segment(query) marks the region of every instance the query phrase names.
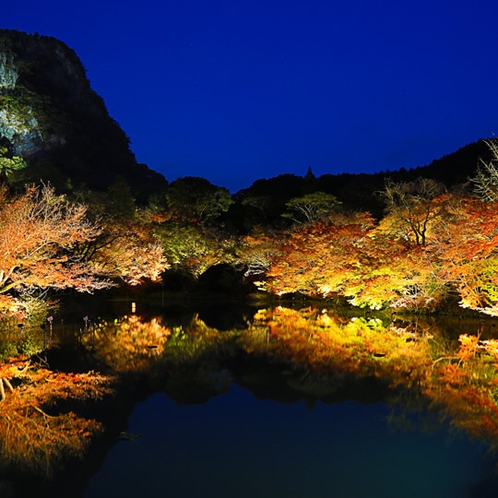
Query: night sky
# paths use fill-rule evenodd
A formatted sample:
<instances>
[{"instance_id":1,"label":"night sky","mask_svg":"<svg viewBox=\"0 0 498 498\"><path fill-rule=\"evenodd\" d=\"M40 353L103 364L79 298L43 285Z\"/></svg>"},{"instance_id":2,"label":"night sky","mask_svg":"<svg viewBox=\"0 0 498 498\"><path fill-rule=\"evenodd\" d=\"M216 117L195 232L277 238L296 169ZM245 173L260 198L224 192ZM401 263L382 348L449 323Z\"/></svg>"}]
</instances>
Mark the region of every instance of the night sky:
<instances>
[{"instance_id":1,"label":"night sky","mask_svg":"<svg viewBox=\"0 0 498 498\"><path fill-rule=\"evenodd\" d=\"M0 13L0 27L57 37L74 49L83 62L93 89L103 97L111 115L131 138L131 147L138 159L171 180L184 176L200 176L233 192L251 185L255 180L285 173L304 175L310 165L316 176L327 173L370 172L422 166L479 138L488 138L498 132L498 1L445 0L335 1L143 0L139 2L95 0L72 2L65 0L20 0L3 2Z\"/></svg>"}]
</instances>

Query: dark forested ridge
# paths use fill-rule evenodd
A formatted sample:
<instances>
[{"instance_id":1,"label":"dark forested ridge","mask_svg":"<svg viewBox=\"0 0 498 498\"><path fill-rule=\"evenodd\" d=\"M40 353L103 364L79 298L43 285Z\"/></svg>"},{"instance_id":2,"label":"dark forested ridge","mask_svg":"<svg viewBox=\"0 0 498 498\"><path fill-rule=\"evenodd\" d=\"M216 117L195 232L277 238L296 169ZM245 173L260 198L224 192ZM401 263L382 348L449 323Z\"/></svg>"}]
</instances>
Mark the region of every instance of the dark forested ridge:
<instances>
[{"instance_id":1,"label":"dark forested ridge","mask_svg":"<svg viewBox=\"0 0 498 498\"><path fill-rule=\"evenodd\" d=\"M342 202L343 210L368 211L378 218L383 215L384 203L378 193L383 191L387 178L397 182L411 182L421 177L433 179L444 184L450 189L467 184L470 177L474 176L481 159L488 162L490 158L490 151L483 139L466 145L454 152L433 161L428 165L407 169L402 167L398 170L380 172L372 174L365 173L355 174L350 173L334 174L327 174L317 177L313 175L311 167L303 177L289 174L283 174L273 178L256 180L251 186L236 193L234 197L239 203L252 204L252 210L245 209L246 215L256 217L260 222L265 218L270 217L275 220L281 215L289 199L311 192L319 191L335 195ZM266 211L263 212L262 204L266 198ZM257 198L260 203L257 208L253 207ZM247 202L250 198L254 202Z\"/></svg>"}]
</instances>

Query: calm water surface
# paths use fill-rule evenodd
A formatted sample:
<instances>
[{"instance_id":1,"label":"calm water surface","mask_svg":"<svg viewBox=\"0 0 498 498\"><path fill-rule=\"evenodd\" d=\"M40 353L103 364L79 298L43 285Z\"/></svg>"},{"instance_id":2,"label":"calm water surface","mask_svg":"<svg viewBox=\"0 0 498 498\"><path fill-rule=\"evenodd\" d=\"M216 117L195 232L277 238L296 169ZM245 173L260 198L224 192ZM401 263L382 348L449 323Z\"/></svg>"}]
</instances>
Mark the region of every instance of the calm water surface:
<instances>
[{"instance_id":1,"label":"calm water surface","mask_svg":"<svg viewBox=\"0 0 498 498\"><path fill-rule=\"evenodd\" d=\"M249 390L233 385L228 393L216 397L201 405L177 405L164 394L157 394L137 405L129 418L127 431L140 434L140 438L134 441L118 441L108 454L100 471L90 480L84 498L110 497L151 497L155 496L192 498L196 497L279 498L422 498L497 497L498 491L491 471L492 461L484 457L484 449L460 436L444 431L429 434L422 430L405 431L394 428L386 421L391 409L382 404L364 405L353 401L327 405L319 402L310 410L303 401L292 404L257 399Z\"/></svg>"}]
</instances>

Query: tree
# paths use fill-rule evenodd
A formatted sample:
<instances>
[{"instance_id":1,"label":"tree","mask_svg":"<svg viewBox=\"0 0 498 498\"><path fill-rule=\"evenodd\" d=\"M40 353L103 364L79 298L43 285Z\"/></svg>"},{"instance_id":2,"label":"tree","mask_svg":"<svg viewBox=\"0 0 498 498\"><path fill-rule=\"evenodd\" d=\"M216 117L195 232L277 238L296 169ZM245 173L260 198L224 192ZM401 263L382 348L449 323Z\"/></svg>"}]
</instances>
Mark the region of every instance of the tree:
<instances>
[{"instance_id":1,"label":"tree","mask_svg":"<svg viewBox=\"0 0 498 498\"><path fill-rule=\"evenodd\" d=\"M430 253L425 246L419 245L414 247L402 240L379 233L375 228L357 254L358 262L352 276L344 283L342 291L352 305L373 309L392 308L398 308L414 310L427 309L435 309L446 296L447 292L444 285L440 284L435 276L436 267Z\"/></svg>"},{"instance_id":2,"label":"tree","mask_svg":"<svg viewBox=\"0 0 498 498\"><path fill-rule=\"evenodd\" d=\"M90 267L78 249L81 245L97 238L101 233L101 228L86 218L86 206L69 203L64 196L57 196L51 186L44 186L40 188L29 187L24 194L10 199L5 186L0 193L0 294L26 295L36 290L73 287L79 291L89 291L109 287L110 284L105 275Z\"/></svg>"},{"instance_id":3,"label":"tree","mask_svg":"<svg viewBox=\"0 0 498 498\"><path fill-rule=\"evenodd\" d=\"M103 226L103 232L98 238L86 245L81 254L85 254L85 261L92 270L113 280L113 286L116 280L120 280L130 285L137 286L145 280L157 281L162 272L169 268L169 264L165 256L163 248L160 242L154 235L151 227L144 223L136 221L128 221L116 219L111 224L109 219Z\"/></svg>"},{"instance_id":4,"label":"tree","mask_svg":"<svg viewBox=\"0 0 498 498\"><path fill-rule=\"evenodd\" d=\"M272 259L277 256L281 242L278 236L272 235L267 235L263 233L248 235L241 238L239 242L238 253L238 262L246 268L245 276L251 276L264 275L270 268L272 264Z\"/></svg>"},{"instance_id":5,"label":"tree","mask_svg":"<svg viewBox=\"0 0 498 498\"><path fill-rule=\"evenodd\" d=\"M440 196L444 193L445 189L443 185L431 179L419 178L413 182L402 182L396 183L391 180L387 180L382 195L386 203L387 219L390 226L390 231L406 238L413 236L417 245L425 245L428 231L431 225L440 219L446 211L446 204Z\"/></svg>"},{"instance_id":6,"label":"tree","mask_svg":"<svg viewBox=\"0 0 498 498\"><path fill-rule=\"evenodd\" d=\"M136 208L127 184L119 177L113 186L109 188L107 192L81 191L77 194L88 207L88 217L101 227L101 231L98 237L81 244L78 250L88 265L96 271L103 272L108 278L113 280L113 286L118 280L123 281L130 285L138 285L145 280L156 281L162 272L169 268L161 243L154 233L153 213L149 210Z\"/></svg>"},{"instance_id":7,"label":"tree","mask_svg":"<svg viewBox=\"0 0 498 498\"><path fill-rule=\"evenodd\" d=\"M167 191L166 197L168 205L168 209L172 211L176 217L183 220L196 221L205 224L214 220L227 211L233 203L229 192L226 188L215 186L205 179L197 177L185 177L178 179L170 184Z\"/></svg>"},{"instance_id":8,"label":"tree","mask_svg":"<svg viewBox=\"0 0 498 498\"><path fill-rule=\"evenodd\" d=\"M293 220L299 223L304 222L311 222L316 221L334 212L341 203L334 195L318 191L313 193L307 194L301 197L294 198L286 203L286 207L292 211L289 213L284 213L282 216Z\"/></svg>"},{"instance_id":9,"label":"tree","mask_svg":"<svg viewBox=\"0 0 498 498\"><path fill-rule=\"evenodd\" d=\"M432 248L441 263L438 272L439 278L456 289L461 299L460 303L462 307L472 309L492 315L498 316L498 201L485 201L473 198L467 198L460 201L453 221L447 226L447 237Z\"/></svg>"},{"instance_id":10,"label":"tree","mask_svg":"<svg viewBox=\"0 0 498 498\"><path fill-rule=\"evenodd\" d=\"M488 201L494 201L498 200L498 140L496 139L484 140L490 152L491 156L490 160L486 161L480 158L480 163L475 176L471 180L474 184L474 191L479 198Z\"/></svg>"},{"instance_id":11,"label":"tree","mask_svg":"<svg viewBox=\"0 0 498 498\"><path fill-rule=\"evenodd\" d=\"M220 235L213 230L206 228L194 223L180 222L170 220L160 224L155 230L157 237L161 244L168 261L176 269L181 269L186 270L193 275L197 277L206 271L211 266L225 262L228 262L229 258L228 254L231 242L230 239Z\"/></svg>"},{"instance_id":12,"label":"tree","mask_svg":"<svg viewBox=\"0 0 498 498\"><path fill-rule=\"evenodd\" d=\"M320 221L301 226L286 236L280 235L275 250L270 256L271 266L267 273L268 280L264 284L265 289L278 294L298 292L309 295L325 297L339 293L348 279L350 279L358 260L358 253L373 226L373 221L367 213L354 213L349 215L338 214L327 221Z\"/></svg>"},{"instance_id":13,"label":"tree","mask_svg":"<svg viewBox=\"0 0 498 498\"><path fill-rule=\"evenodd\" d=\"M138 284L142 278L157 278L166 265L161 246L155 241L147 227L136 223L132 226L121 223L104 224L88 220L86 205L69 202L66 197L57 195L51 185L38 188L30 187L21 195L10 198L6 186L0 190L0 307L5 311L14 311L23 308L23 298L50 289L73 288L81 292L91 292L116 285L115 279L119 278L131 284Z\"/></svg>"}]
</instances>

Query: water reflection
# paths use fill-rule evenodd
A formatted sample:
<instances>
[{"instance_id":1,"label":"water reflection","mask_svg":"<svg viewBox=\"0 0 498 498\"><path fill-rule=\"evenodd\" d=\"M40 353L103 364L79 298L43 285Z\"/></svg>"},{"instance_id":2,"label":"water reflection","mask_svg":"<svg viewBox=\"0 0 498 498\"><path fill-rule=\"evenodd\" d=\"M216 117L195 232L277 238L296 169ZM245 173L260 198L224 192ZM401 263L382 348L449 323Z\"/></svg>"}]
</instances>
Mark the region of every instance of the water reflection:
<instances>
[{"instance_id":1,"label":"water reflection","mask_svg":"<svg viewBox=\"0 0 498 498\"><path fill-rule=\"evenodd\" d=\"M135 411L127 428L112 420L111 424L95 411L76 419L105 426L113 438L124 428L145 436L131 445L119 441L112 452L138 451L137 467L137 483L156 479L153 461L175 469L168 478L172 486L185 487L184 496L198 496L192 480L183 482L180 462L204 480L204 497L216 479L223 479L223 490L241 496L335 496L465 496L462 486L480 478L481 455L498 447L498 343L492 325L479 324L481 334L448 334L437 321L379 315L356 317L316 308L292 309L280 307L264 309L238 319L236 327L220 330L209 325L196 314L186 317L124 315L119 319L87 321L74 327L53 319L53 349L49 351L49 362L57 369L57 358L66 357L70 335L78 356L90 368L101 372L102 393L113 375L118 379L116 400L105 401L122 410L119 418L124 421L135 400L152 397ZM86 496L133 496L115 492L119 482L109 476L96 478ZM458 439L458 449L446 450L440 430L449 426L486 447L470 446L468 439ZM89 389L77 390L68 371L64 383L71 396L84 398ZM147 434L149 425L134 427L134 419L165 417L151 425L158 434ZM417 493L404 490L403 486L422 472L428 479L417 483ZM387 427L406 428L417 429L392 440ZM9 447L10 428L4 425L0 432L0 447ZM454 461L453 480L449 479L450 452L461 453L461 462ZM42 423L32 440L50 440ZM228 453L216 455L221 439L230 441ZM39 455L53 466L50 443ZM54 400L50 416L68 416ZM270 439L282 426L288 429L273 446ZM365 489L355 482L358 471L366 478ZM174 424L182 424L191 417L192 426L177 431ZM10 369L8 379L19 382L19 375ZM240 486L251 474L254 486ZM399 454L407 461L407 468L400 468ZM78 364L72 355L65 369ZM459 494L449 494L451 485L460 488ZM21 388L16 390L15 399L22 400ZM379 458L391 462L382 469ZM198 445L200 453L189 455ZM349 477L339 485L340 475ZM316 432L309 434L309 427L316 427ZM107 462L102 473L110 472ZM241 460L234 469L235 456ZM421 440L429 449L420 448ZM165 441L159 441L163 430Z\"/></svg>"},{"instance_id":2,"label":"water reflection","mask_svg":"<svg viewBox=\"0 0 498 498\"><path fill-rule=\"evenodd\" d=\"M436 324L410 319L393 321L391 317L344 317L325 310L276 308L257 311L245 328L220 333L195 316L187 325L170 328L160 361L153 367L164 370L157 387L169 396L152 398L134 412L129 422L131 431L144 432L146 438L137 445L140 470L135 486L154 494L159 476L154 466L171 469L167 485L173 496L181 492L185 496L348 496L473 496L477 481L483 478L482 457L487 448L495 449L497 440L495 395L498 342L491 337L462 334L455 342ZM119 486L113 472L122 472L125 461L137 462L134 450L119 444L111 453L104 469L93 481L85 497L98 496L98 492L113 493L109 486ZM459 435L449 444L446 423L488 446L473 446ZM300 405L298 417L295 406L281 408L270 401L271 410L266 412L264 399ZM149 418L162 411L162 404L170 405L164 420L153 422ZM191 423L179 432L173 427L187 418ZM189 412L186 404L208 403ZM406 429L403 435L389 433L393 427ZM348 401L352 399L374 404L369 407ZM303 437L309 427L314 427L317 433ZM199 477L189 481L185 468ZM182 436L172 441L171 431ZM487 496L482 487L476 496ZM147 442L149 437L156 442L151 447ZM324 408L333 402L334 410ZM244 392L234 385L247 387Z\"/></svg>"},{"instance_id":3,"label":"water reflection","mask_svg":"<svg viewBox=\"0 0 498 498\"><path fill-rule=\"evenodd\" d=\"M120 320L108 321L103 320L87 328L82 336L82 341L95 355L99 363L111 368L118 373L132 372L137 373L146 371L151 368L154 360L163 354L166 342L171 334L171 330L160 323L159 319L155 318L144 320L135 315L125 316Z\"/></svg>"}]
</instances>

